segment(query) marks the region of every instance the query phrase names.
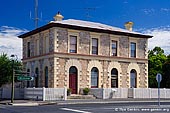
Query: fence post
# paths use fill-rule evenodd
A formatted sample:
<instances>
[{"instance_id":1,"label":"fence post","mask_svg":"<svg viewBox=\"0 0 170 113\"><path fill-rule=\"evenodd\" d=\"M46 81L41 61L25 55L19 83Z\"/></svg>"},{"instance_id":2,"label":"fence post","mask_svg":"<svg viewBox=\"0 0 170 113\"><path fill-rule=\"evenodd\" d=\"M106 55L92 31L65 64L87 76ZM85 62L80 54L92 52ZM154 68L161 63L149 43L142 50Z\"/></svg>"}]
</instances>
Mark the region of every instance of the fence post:
<instances>
[{"instance_id":1,"label":"fence post","mask_svg":"<svg viewBox=\"0 0 170 113\"><path fill-rule=\"evenodd\" d=\"M105 90L106 89L102 88L102 93L103 97L101 98L105 99Z\"/></svg>"},{"instance_id":2,"label":"fence post","mask_svg":"<svg viewBox=\"0 0 170 113\"><path fill-rule=\"evenodd\" d=\"M67 100L67 87L64 87L64 100Z\"/></svg>"},{"instance_id":3,"label":"fence post","mask_svg":"<svg viewBox=\"0 0 170 113\"><path fill-rule=\"evenodd\" d=\"M46 89L47 88L43 87L43 101L45 101L46 93Z\"/></svg>"}]
</instances>

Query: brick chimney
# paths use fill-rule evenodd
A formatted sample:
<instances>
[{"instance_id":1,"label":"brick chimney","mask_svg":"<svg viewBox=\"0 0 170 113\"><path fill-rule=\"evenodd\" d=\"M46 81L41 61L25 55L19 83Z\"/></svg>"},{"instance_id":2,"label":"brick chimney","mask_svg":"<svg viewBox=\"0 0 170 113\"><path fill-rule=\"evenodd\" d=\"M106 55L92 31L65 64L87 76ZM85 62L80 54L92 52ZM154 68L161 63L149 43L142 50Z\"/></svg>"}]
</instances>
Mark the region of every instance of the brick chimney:
<instances>
[{"instance_id":1,"label":"brick chimney","mask_svg":"<svg viewBox=\"0 0 170 113\"><path fill-rule=\"evenodd\" d=\"M127 30L132 31L132 28L134 23L132 22L126 22L124 25Z\"/></svg>"},{"instance_id":2,"label":"brick chimney","mask_svg":"<svg viewBox=\"0 0 170 113\"><path fill-rule=\"evenodd\" d=\"M63 17L64 18L60 13L59 11L54 17L54 20L57 21L62 21Z\"/></svg>"}]
</instances>

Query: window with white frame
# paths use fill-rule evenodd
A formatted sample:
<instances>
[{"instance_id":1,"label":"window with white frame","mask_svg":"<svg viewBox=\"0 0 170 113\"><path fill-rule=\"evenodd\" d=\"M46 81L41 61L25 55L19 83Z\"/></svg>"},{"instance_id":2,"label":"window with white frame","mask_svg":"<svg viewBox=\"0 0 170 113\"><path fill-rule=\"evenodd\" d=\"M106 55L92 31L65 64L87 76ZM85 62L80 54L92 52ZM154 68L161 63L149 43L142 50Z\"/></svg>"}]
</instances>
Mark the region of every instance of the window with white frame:
<instances>
[{"instance_id":1,"label":"window with white frame","mask_svg":"<svg viewBox=\"0 0 170 113\"><path fill-rule=\"evenodd\" d=\"M112 51L111 55L112 53L112 56L117 56L117 41L112 40L111 43Z\"/></svg>"},{"instance_id":2,"label":"window with white frame","mask_svg":"<svg viewBox=\"0 0 170 113\"><path fill-rule=\"evenodd\" d=\"M99 72L97 68L95 67L93 67L91 71L91 88L98 88L98 80Z\"/></svg>"},{"instance_id":3,"label":"window with white frame","mask_svg":"<svg viewBox=\"0 0 170 113\"><path fill-rule=\"evenodd\" d=\"M132 58L135 58L136 56L136 43L132 42L130 44L131 50L130 48L131 51L130 52L132 53L130 54Z\"/></svg>"},{"instance_id":4,"label":"window with white frame","mask_svg":"<svg viewBox=\"0 0 170 113\"><path fill-rule=\"evenodd\" d=\"M68 52L73 53L77 53L77 36L70 35L70 51Z\"/></svg>"},{"instance_id":5,"label":"window with white frame","mask_svg":"<svg viewBox=\"0 0 170 113\"><path fill-rule=\"evenodd\" d=\"M136 88L137 86L137 74L136 70L132 69L130 73L130 88Z\"/></svg>"},{"instance_id":6,"label":"window with white frame","mask_svg":"<svg viewBox=\"0 0 170 113\"><path fill-rule=\"evenodd\" d=\"M96 38L92 38L92 54L98 55L98 39Z\"/></svg>"}]
</instances>

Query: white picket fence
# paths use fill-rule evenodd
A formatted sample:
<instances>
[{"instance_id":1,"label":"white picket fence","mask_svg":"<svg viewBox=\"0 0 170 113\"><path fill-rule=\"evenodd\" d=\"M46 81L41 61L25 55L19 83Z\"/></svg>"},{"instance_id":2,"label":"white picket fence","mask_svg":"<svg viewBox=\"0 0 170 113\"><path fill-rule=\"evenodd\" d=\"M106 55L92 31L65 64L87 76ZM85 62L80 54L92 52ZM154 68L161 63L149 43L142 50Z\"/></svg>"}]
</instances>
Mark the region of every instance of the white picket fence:
<instances>
[{"instance_id":1,"label":"white picket fence","mask_svg":"<svg viewBox=\"0 0 170 113\"><path fill-rule=\"evenodd\" d=\"M133 98L158 98L158 89L156 88L137 88L133 89L133 94L134 94ZM164 89L166 88L162 89L161 87L160 92L160 98L166 98L164 99L169 98L170 98L170 89Z\"/></svg>"},{"instance_id":2,"label":"white picket fence","mask_svg":"<svg viewBox=\"0 0 170 113\"><path fill-rule=\"evenodd\" d=\"M150 99L154 98L158 98L158 89L154 88L91 88L89 94L93 95L98 98L101 99L121 98L150 98ZM67 88L15 88L15 99L28 99L37 100L48 101L63 100L67 100ZM0 88L0 99L10 99L11 97L11 88ZM160 98L170 98L170 89L161 88L160 91Z\"/></svg>"},{"instance_id":3,"label":"white picket fence","mask_svg":"<svg viewBox=\"0 0 170 113\"><path fill-rule=\"evenodd\" d=\"M91 94L98 98L103 99L119 98L147 98L149 99L158 98L158 89L154 88L91 88L90 90L90 94ZM160 98L170 98L170 89L164 89L166 88L162 89L161 87L160 92Z\"/></svg>"},{"instance_id":4,"label":"white picket fence","mask_svg":"<svg viewBox=\"0 0 170 113\"><path fill-rule=\"evenodd\" d=\"M63 100L67 100L67 88L22 88L24 89L20 88L15 88L14 92L15 94L14 100L15 99L26 99L37 100L48 101ZM0 95L1 99L10 99L11 97L11 88L1 88L0 93L2 93L1 97Z\"/></svg>"},{"instance_id":5,"label":"white picket fence","mask_svg":"<svg viewBox=\"0 0 170 113\"><path fill-rule=\"evenodd\" d=\"M94 95L96 98L103 99L118 98L128 98L128 88L91 88L89 94Z\"/></svg>"}]
</instances>

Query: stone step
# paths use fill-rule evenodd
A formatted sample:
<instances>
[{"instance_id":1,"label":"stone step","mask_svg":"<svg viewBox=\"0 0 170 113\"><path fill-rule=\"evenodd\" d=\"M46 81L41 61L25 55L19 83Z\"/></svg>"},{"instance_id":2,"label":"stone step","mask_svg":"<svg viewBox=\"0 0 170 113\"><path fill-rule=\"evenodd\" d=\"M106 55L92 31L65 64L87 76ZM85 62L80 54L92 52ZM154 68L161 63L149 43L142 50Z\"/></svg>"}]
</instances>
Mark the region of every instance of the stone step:
<instances>
[{"instance_id":1,"label":"stone step","mask_svg":"<svg viewBox=\"0 0 170 113\"><path fill-rule=\"evenodd\" d=\"M66 98L69 99L95 99L97 98L92 95L79 95L71 94L71 95Z\"/></svg>"}]
</instances>

